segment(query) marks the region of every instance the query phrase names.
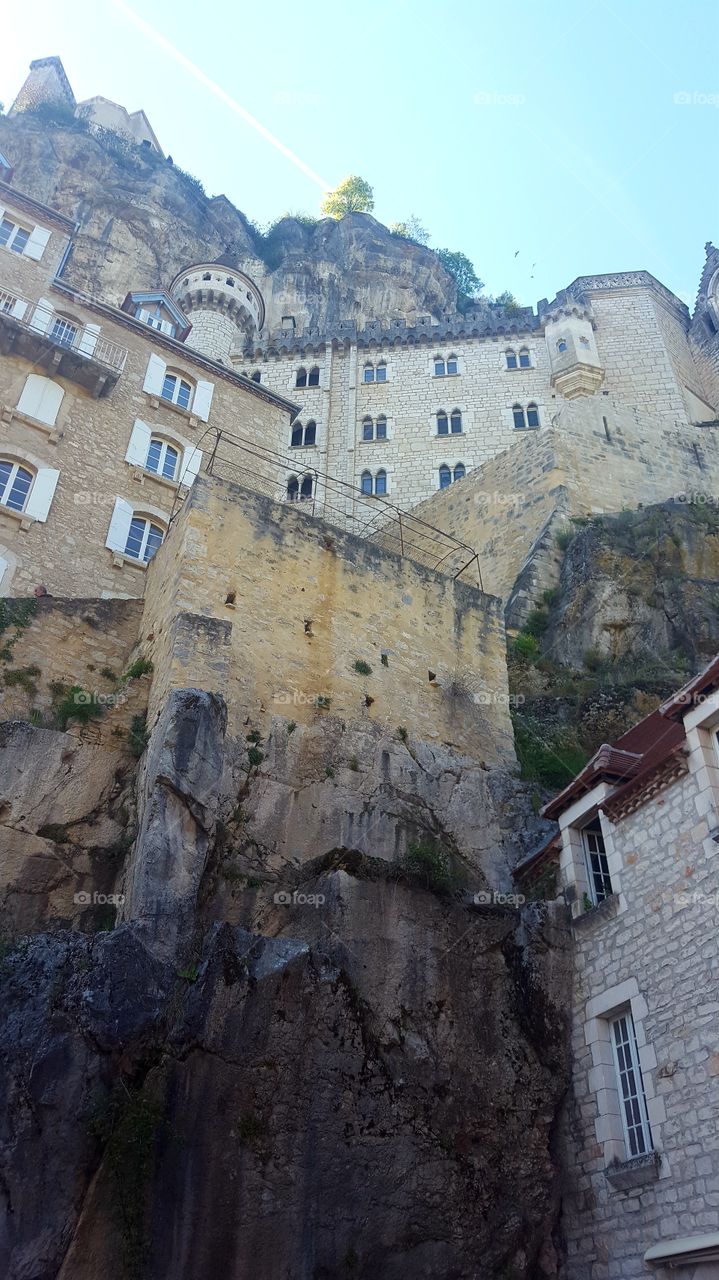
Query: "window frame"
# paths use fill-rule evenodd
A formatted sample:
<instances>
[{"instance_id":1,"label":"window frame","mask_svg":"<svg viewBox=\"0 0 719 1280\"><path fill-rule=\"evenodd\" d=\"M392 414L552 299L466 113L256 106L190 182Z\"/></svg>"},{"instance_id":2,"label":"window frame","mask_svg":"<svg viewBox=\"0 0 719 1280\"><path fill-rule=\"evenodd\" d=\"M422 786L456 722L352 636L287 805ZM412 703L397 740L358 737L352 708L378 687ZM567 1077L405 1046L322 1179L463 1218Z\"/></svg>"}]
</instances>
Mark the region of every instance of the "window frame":
<instances>
[{"instance_id":1,"label":"window frame","mask_svg":"<svg viewBox=\"0 0 719 1280\"><path fill-rule=\"evenodd\" d=\"M24 254L27 245L32 235L32 229L29 230L20 223L16 223L10 218L5 215L0 220L0 230L3 224L9 225L11 229L6 240L0 244L0 248L3 248L20 256ZM15 247L19 235L24 235L25 238L19 248Z\"/></svg>"},{"instance_id":2,"label":"window frame","mask_svg":"<svg viewBox=\"0 0 719 1280\"><path fill-rule=\"evenodd\" d=\"M154 557L157 551L164 541L167 530L162 528L157 519L139 512L133 512L123 554L129 559L134 562L147 565ZM136 555L128 549L130 542L133 537L133 526L141 523L145 526L139 542L139 554ZM153 530L157 530L161 535L161 539L150 553L146 554Z\"/></svg>"},{"instance_id":3,"label":"window frame","mask_svg":"<svg viewBox=\"0 0 719 1280\"><path fill-rule=\"evenodd\" d=\"M530 349L523 347L519 349L518 358L518 367L521 369L528 369L532 367Z\"/></svg>"},{"instance_id":4,"label":"window frame","mask_svg":"<svg viewBox=\"0 0 719 1280\"><path fill-rule=\"evenodd\" d=\"M25 511L32 489L36 474L25 463L5 457L0 457L0 466L9 465L10 469L4 484L0 483L0 507L20 515ZM7 495L11 498L19 475L22 472L30 477L27 488L20 506L12 505L6 499Z\"/></svg>"},{"instance_id":5,"label":"window frame","mask_svg":"<svg viewBox=\"0 0 719 1280\"><path fill-rule=\"evenodd\" d=\"M436 435L444 437L450 435L450 418L446 411L442 410L438 410L435 415L436 429ZM439 426L441 420L444 424L443 428Z\"/></svg>"},{"instance_id":6,"label":"window frame","mask_svg":"<svg viewBox=\"0 0 719 1280\"><path fill-rule=\"evenodd\" d=\"M191 412L192 405L196 389L190 381L180 373L166 369L163 378L163 383L159 395L159 399L185 412ZM188 397L186 405L179 402L182 387L187 387ZM175 385L172 396L165 395L165 388L169 381L173 381Z\"/></svg>"},{"instance_id":7,"label":"window frame","mask_svg":"<svg viewBox=\"0 0 719 1280\"><path fill-rule=\"evenodd\" d=\"M150 441L144 467L145 471L157 478L173 482L177 480L182 457L182 449L174 442L157 435L152 435ZM150 454L154 445L159 445L160 449L157 469L153 469L149 464ZM164 469L169 450L175 454L175 462L171 476L166 474Z\"/></svg>"},{"instance_id":8,"label":"window frame","mask_svg":"<svg viewBox=\"0 0 719 1280\"><path fill-rule=\"evenodd\" d=\"M438 476L439 480L438 489L441 491L449 488L453 482L452 473L452 468L447 464L441 464L438 470ZM443 479L446 475L446 483L443 483Z\"/></svg>"},{"instance_id":9,"label":"window frame","mask_svg":"<svg viewBox=\"0 0 719 1280\"><path fill-rule=\"evenodd\" d=\"M619 1106L627 1160L651 1155L655 1148L647 1107L646 1094L631 1006L628 1005L608 1019ZM617 1041L617 1029L623 1024L624 1037L620 1045ZM636 1117L630 1125L627 1111L634 1111ZM634 1080L634 1092L631 1091L631 1074ZM641 1141L636 1141L636 1134Z\"/></svg>"},{"instance_id":10,"label":"window frame","mask_svg":"<svg viewBox=\"0 0 719 1280\"><path fill-rule=\"evenodd\" d=\"M607 850L600 818L596 816L580 828L580 834L584 856L586 878L589 891L588 895L593 906L598 906L612 896L615 891L612 882ZM598 837L601 844L601 849L597 850L590 849L588 836ZM596 874L599 878L602 886L602 893L598 892L592 861L593 857L597 859L597 870Z\"/></svg>"},{"instance_id":11,"label":"window frame","mask_svg":"<svg viewBox=\"0 0 719 1280\"><path fill-rule=\"evenodd\" d=\"M506 349L504 352L506 367L507 369L513 371L519 368L516 352L512 349Z\"/></svg>"},{"instance_id":12,"label":"window frame","mask_svg":"<svg viewBox=\"0 0 719 1280\"><path fill-rule=\"evenodd\" d=\"M450 426L450 434L452 435L463 434L463 423L461 410L456 408L449 414ZM458 420L458 427L455 425Z\"/></svg>"}]
</instances>

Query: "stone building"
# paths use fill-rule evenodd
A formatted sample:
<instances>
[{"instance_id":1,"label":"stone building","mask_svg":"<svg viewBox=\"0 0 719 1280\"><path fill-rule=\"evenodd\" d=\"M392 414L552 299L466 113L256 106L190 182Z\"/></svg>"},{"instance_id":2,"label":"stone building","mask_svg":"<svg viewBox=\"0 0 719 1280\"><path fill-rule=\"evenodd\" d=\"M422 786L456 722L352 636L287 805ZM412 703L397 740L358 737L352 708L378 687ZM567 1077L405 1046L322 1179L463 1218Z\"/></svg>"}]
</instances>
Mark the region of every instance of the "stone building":
<instances>
[{"instance_id":1,"label":"stone building","mask_svg":"<svg viewBox=\"0 0 719 1280\"><path fill-rule=\"evenodd\" d=\"M568 1250L566 1275L574 1280L626 1280L648 1274L710 1280L719 1274L719 1098L717 908L719 904L716 870L719 830L719 658L700 675L613 744L604 744L572 783L546 807L545 815L559 822L559 833L517 869L517 879L526 887L557 870L563 895L571 909L575 956L572 1008L573 1076L570 1113L564 1136L567 1171L563 1221Z\"/></svg>"}]
</instances>

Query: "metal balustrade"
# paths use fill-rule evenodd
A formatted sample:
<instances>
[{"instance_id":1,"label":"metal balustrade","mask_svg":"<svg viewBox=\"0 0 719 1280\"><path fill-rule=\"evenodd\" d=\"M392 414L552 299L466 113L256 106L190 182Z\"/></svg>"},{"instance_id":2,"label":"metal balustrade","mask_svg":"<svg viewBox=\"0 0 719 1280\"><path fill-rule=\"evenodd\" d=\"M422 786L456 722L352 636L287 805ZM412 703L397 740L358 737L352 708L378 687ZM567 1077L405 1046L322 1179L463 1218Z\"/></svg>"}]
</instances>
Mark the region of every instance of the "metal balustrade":
<instances>
[{"instance_id":1,"label":"metal balustrade","mask_svg":"<svg viewBox=\"0 0 719 1280\"><path fill-rule=\"evenodd\" d=\"M37 301L32 301L14 292L0 287L0 318L6 316L17 322L24 331L47 341L51 346L91 360L119 374L123 370L128 353L127 349L105 338L94 326L75 324Z\"/></svg>"}]
</instances>

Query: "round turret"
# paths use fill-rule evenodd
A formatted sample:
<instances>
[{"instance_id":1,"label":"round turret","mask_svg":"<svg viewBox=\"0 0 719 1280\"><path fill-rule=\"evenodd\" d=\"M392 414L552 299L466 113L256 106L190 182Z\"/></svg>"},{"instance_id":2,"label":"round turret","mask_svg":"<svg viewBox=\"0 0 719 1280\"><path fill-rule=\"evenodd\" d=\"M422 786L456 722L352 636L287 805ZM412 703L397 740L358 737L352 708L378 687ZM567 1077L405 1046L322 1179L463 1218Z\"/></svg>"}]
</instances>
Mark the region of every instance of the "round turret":
<instances>
[{"instance_id":1,"label":"round turret","mask_svg":"<svg viewBox=\"0 0 719 1280\"><path fill-rule=\"evenodd\" d=\"M178 274L171 284L169 292L191 321L192 327L186 345L214 359L227 362L232 349L244 347L248 339L257 337L264 325L265 307L263 298L256 286L248 277L221 260L213 263L197 263Z\"/></svg>"}]
</instances>

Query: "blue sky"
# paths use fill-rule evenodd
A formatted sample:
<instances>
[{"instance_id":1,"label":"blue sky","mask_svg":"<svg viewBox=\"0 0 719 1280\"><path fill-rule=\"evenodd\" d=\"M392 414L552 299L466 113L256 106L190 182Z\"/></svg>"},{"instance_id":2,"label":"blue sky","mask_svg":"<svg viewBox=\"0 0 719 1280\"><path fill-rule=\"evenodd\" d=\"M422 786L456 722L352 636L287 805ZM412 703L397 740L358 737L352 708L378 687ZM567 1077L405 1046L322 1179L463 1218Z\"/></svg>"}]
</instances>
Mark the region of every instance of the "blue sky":
<instances>
[{"instance_id":1,"label":"blue sky","mask_svg":"<svg viewBox=\"0 0 719 1280\"><path fill-rule=\"evenodd\" d=\"M708 238L716 241L719 203L719 6L715 0L587 0L561 5L516 0L510 5L464 0L441 6L430 0L365 0L356 6L328 0L277 0L263 6L216 0L201 5L161 0L37 0L13 10L13 31L0 47L0 98L8 107L32 58L59 54L78 99L99 94L146 111L165 151L202 180L209 194L224 193L249 216L263 223L290 209L318 213L322 192L317 182L260 134L203 80L131 20L128 7L331 187L352 171L368 179L375 189L375 215L386 223L416 214L432 233L432 245L465 251L492 293L509 288L527 305L554 293L580 274L648 268L692 307Z\"/></svg>"}]
</instances>

